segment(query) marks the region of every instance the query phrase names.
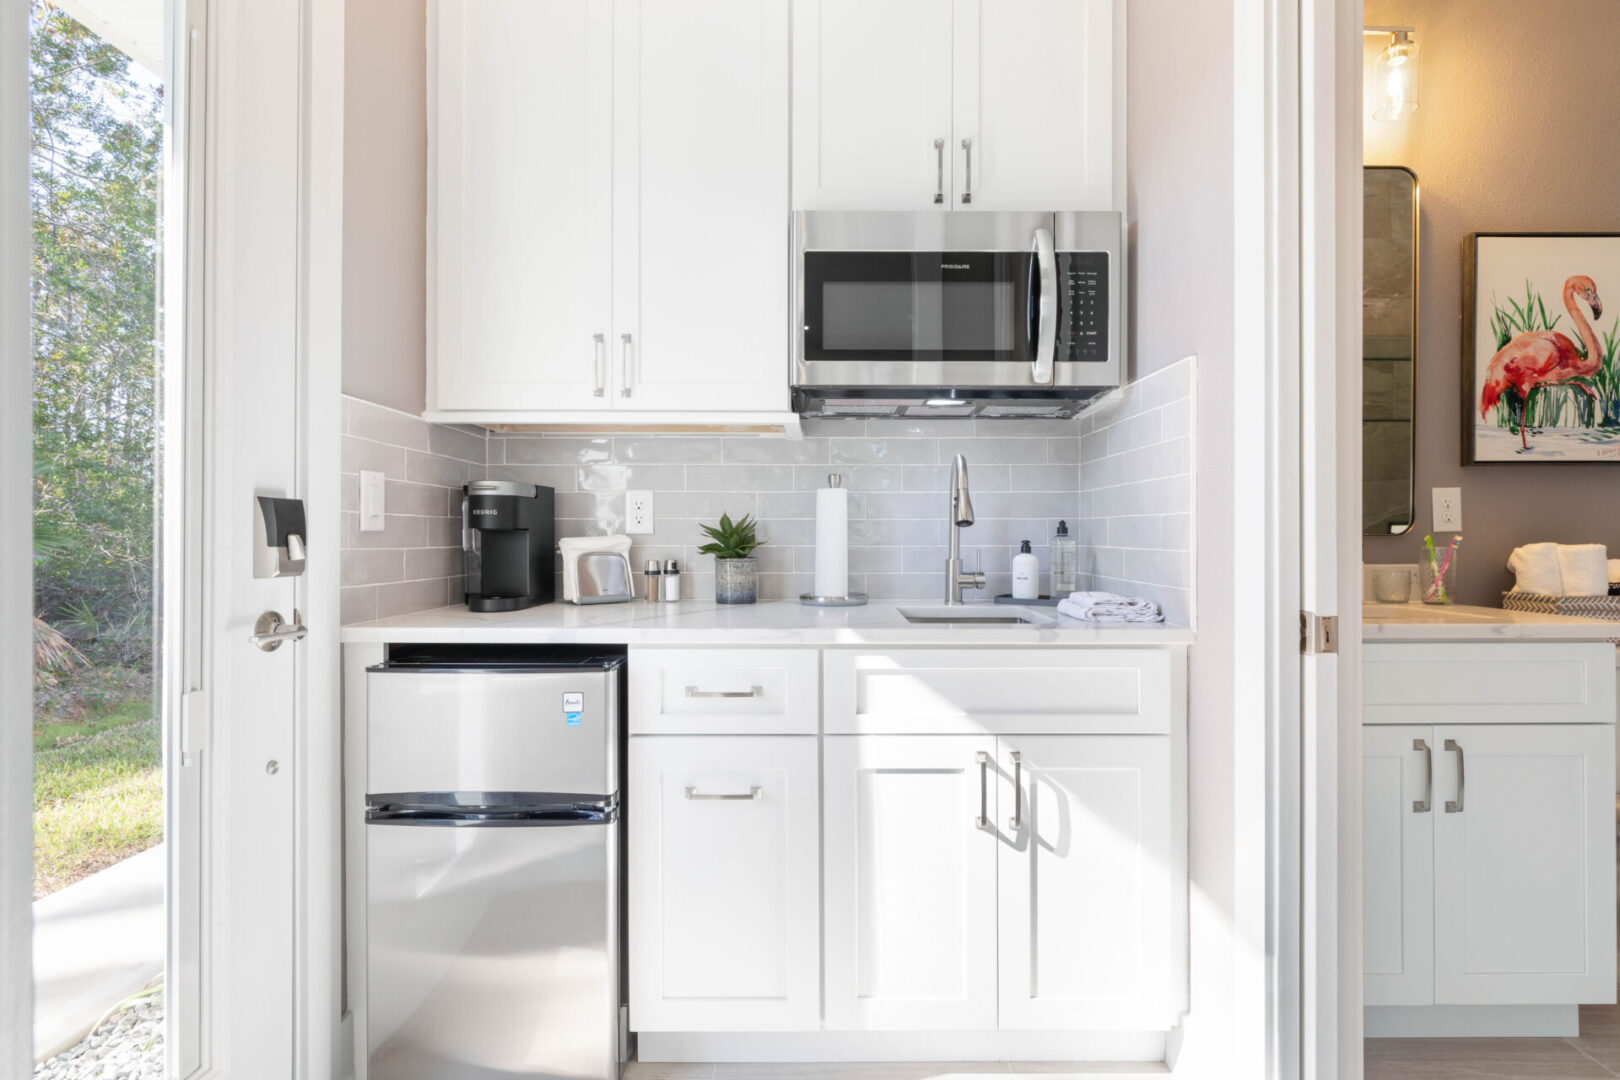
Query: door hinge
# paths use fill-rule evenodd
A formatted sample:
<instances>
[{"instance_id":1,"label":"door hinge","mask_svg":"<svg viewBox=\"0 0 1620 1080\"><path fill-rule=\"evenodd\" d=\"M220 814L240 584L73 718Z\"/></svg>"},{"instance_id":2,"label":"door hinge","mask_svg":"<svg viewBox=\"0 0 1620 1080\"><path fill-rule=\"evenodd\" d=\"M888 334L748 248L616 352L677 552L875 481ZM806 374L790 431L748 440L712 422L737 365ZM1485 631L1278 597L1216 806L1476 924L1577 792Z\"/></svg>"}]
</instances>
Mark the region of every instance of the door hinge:
<instances>
[{"instance_id":1,"label":"door hinge","mask_svg":"<svg viewBox=\"0 0 1620 1080\"><path fill-rule=\"evenodd\" d=\"M1337 617L1317 615L1310 612L1301 612L1301 652L1306 655L1336 654L1338 650L1339 633Z\"/></svg>"}]
</instances>

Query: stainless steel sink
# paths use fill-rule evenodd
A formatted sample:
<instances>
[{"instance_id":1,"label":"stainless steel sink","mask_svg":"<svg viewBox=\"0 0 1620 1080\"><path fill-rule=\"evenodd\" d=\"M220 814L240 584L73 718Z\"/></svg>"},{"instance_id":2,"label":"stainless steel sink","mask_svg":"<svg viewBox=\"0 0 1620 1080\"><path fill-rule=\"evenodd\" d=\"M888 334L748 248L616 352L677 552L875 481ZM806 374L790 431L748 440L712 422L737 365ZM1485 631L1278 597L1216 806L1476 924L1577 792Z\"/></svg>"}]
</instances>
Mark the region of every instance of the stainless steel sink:
<instances>
[{"instance_id":1,"label":"stainless steel sink","mask_svg":"<svg viewBox=\"0 0 1620 1080\"><path fill-rule=\"evenodd\" d=\"M1017 607L982 605L918 608L901 608L898 613L908 622L914 624L1027 625L1051 625L1056 621L1049 616L1038 614L1027 609Z\"/></svg>"}]
</instances>

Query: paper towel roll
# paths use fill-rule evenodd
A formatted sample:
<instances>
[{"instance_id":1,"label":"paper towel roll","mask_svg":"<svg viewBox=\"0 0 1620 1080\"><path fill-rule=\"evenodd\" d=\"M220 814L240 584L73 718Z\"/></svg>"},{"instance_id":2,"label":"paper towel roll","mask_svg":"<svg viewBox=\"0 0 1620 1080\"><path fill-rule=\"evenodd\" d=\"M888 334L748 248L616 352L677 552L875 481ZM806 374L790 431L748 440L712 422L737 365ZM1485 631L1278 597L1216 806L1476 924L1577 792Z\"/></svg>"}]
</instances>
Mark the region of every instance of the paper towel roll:
<instances>
[{"instance_id":1,"label":"paper towel roll","mask_svg":"<svg viewBox=\"0 0 1620 1080\"><path fill-rule=\"evenodd\" d=\"M814 595L822 597L844 597L848 595L848 492L841 485L841 476L834 474L829 477L829 487L817 490Z\"/></svg>"}]
</instances>

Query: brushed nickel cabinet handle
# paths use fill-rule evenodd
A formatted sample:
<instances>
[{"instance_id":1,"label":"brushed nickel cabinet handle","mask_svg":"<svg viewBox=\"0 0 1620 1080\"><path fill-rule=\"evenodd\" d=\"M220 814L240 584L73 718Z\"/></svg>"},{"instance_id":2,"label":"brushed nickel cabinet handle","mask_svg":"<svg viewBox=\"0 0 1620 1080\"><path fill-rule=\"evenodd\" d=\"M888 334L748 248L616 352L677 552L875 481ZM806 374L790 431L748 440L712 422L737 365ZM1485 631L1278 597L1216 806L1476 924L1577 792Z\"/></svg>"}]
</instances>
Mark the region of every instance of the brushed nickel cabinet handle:
<instances>
[{"instance_id":1,"label":"brushed nickel cabinet handle","mask_svg":"<svg viewBox=\"0 0 1620 1080\"><path fill-rule=\"evenodd\" d=\"M1429 813L1432 809L1433 777L1433 767L1432 750L1424 739L1418 738L1413 741L1413 749L1422 751L1425 756L1425 782L1424 795L1421 800L1414 800L1412 808L1414 813Z\"/></svg>"},{"instance_id":2,"label":"brushed nickel cabinet handle","mask_svg":"<svg viewBox=\"0 0 1620 1080\"><path fill-rule=\"evenodd\" d=\"M933 144L936 151L937 168L936 192L932 201L936 204L942 204L944 200L944 152L945 140L941 138L936 138Z\"/></svg>"},{"instance_id":3,"label":"brushed nickel cabinet handle","mask_svg":"<svg viewBox=\"0 0 1620 1080\"><path fill-rule=\"evenodd\" d=\"M593 368L595 382L593 396L600 397L604 396L606 375L605 334L596 332L593 336L594 347Z\"/></svg>"},{"instance_id":4,"label":"brushed nickel cabinet handle","mask_svg":"<svg viewBox=\"0 0 1620 1080\"><path fill-rule=\"evenodd\" d=\"M731 691L701 690L694 686L688 685L685 689L685 696L689 698L755 698L762 697L764 692L763 687L758 685L751 686L747 691Z\"/></svg>"},{"instance_id":5,"label":"brushed nickel cabinet handle","mask_svg":"<svg viewBox=\"0 0 1620 1080\"><path fill-rule=\"evenodd\" d=\"M686 786L684 790L686 799L696 801L710 800L715 801L747 801L760 799L763 794L763 788L759 786L751 786L748 793L702 793L692 786Z\"/></svg>"},{"instance_id":6,"label":"brushed nickel cabinet handle","mask_svg":"<svg viewBox=\"0 0 1620 1080\"><path fill-rule=\"evenodd\" d=\"M1462 746L1453 739L1445 739L1444 748L1448 753L1454 751L1457 755L1458 766L1457 797L1455 801L1449 800L1445 802L1445 813L1459 813L1464 811L1465 765L1465 755Z\"/></svg>"},{"instance_id":7,"label":"brushed nickel cabinet handle","mask_svg":"<svg viewBox=\"0 0 1620 1080\"><path fill-rule=\"evenodd\" d=\"M961 146L964 150L966 155L965 168L965 187L961 200L962 204L972 204L971 182L972 174L972 140L964 137L961 141Z\"/></svg>"},{"instance_id":8,"label":"brushed nickel cabinet handle","mask_svg":"<svg viewBox=\"0 0 1620 1080\"><path fill-rule=\"evenodd\" d=\"M621 338L622 359L621 368L621 396L629 398L632 394L632 372L633 338L631 333L622 333Z\"/></svg>"},{"instance_id":9,"label":"brushed nickel cabinet handle","mask_svg":"<svg viewBox=\"0 0 1620 1080\"><path fill-rule=\"evenodd\" d=\"M1022 812L1021 761L1021 751L1011 751L1011 757L1014 767L1013 785L1014 789L1014 813L1009 822L1009 830L1016 834L1023 828Z\"/></svg>"},{"instance_id":10,"label":"brushed nickel cabinet handle","mask_svg":"<svg viewBox=\"0 0 1620 1080\"><path fill-rule=\"evenodd\" d=\"M989 756L985 751L980 751L975 753L979 768L980 804L978 816L975 821L975 827L981 830L986 830L990 828L990 821L988 817L988 770Z\"/></svg>"}]
</instances>

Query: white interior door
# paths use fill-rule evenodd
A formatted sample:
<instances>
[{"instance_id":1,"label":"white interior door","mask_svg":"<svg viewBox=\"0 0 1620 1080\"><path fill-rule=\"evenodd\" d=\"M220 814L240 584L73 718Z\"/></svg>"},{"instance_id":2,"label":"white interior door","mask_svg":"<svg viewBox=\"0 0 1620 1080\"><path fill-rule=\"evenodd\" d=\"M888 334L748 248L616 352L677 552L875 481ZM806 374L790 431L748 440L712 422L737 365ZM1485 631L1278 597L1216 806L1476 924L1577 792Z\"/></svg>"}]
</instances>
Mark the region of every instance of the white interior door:
<instances>
[{"instance_id":1,"label":"white interior door","mask_svg":"<svg viewBox=\"0 0 1620 1080\"><path fill-rule=\"evenodd\" d=\"M1410 726L1370 726L1363 730L1363 879L1365 1003L1373 1006L1426 1005L1434 1003L1434 835L1435 829L1434 766L1441 763L1432 728Z\"/></svg>"},{"instance_id":2,"label":"white interior door","mask_svg":"<svg viewBox=\"0 0 1620 1080\"><path fill-rule=\"evenodd\" d=\"M1114 0L954 0L953 130L949 146L954 208L981 210L1101 210L1115 207L1113 185L1115 149Z\"/></svg>"},{"instance_id":3,"label":"white interior door","mask_svg":"<svg viewBox=\"0 0 1620 1080\"><path fill-rule=\"evenodd\" d=\"M1171 819L1171 741L1169 736L1002 736L997 764L1002 784L998 828L1000 1028L1033 1030L1164 1029L1175 1024L1179 995L1173 991L1170 933L1174 850Z\"/></svg>"},{"instance_id":4,"label":"white interior door","mask_svg":"<svg viewBox=\"0 0 1620 1080\"><path fill-rule=\"evenodd\" d=\"M1614 873L1594 869L1614 865L1615 823L1611 800L1614 789L1614 728L1610 725L1471 725L1435 727L1439 799L1445 800L1435 818L1435 1002L1442 1004L1521 1004L1614 1001L1616 980L1616 884Z\"/></svg>"},{"instance_id":5,"label":"white interior door","mask_svg":"<svg viewBox=\"0 0 1620 1080\"><path fill-rule=\"evenodd\" d=\"M782 410L788 408L788 9L783 0L701 0L674 5L648 0L617 0L614 6L614 151L613 251L616 408L713 411Z\"/></svg>"},{"instance_id":6,"label":"white interior door","mask_svg":"<svg viewBox=\"0 0 1620 1080\"><path fill-rule=\"evenodd\" d=\"M828 1030L990 1030L996 1028L996 793L993 738L966 736L829 736L824 738L825 952L825 1023Z\"/></svg>"},{"instance_id":7,"label":"white interior door","mask_svg":"<svg viewBox=\"0 0 1620 1080\"><path fill-rule=\"evenodd\" d=\"M634 736L629 743L630 784L638 797L630 802L629 934L633 962L630 989L631 1025L637 1031L810 1031L820 1027L818 748L815 736Z\"/></svg>"},{"instance_id":8,"label":"white interior door","mask_svg":"<svg viewBox=\"0 0 1620 1080\"><path fill-rule=\"evenodd\" d=\"M937 0L797 0L793 5L793 209L911 210L944 209L951 207L951 95L952 31L950 6Z\"/></svg>"},{"instance_id":9,"label":"white interior door","mask_svg":"<svg viewBox=\"0 0 1620 1080\"><path fill-rule=\"evenodd\" d=\"M609 407L611 306L612 0L437 0L429 7L429 197L430 409L573 410Z\"/></svg>"}]
</instances>

